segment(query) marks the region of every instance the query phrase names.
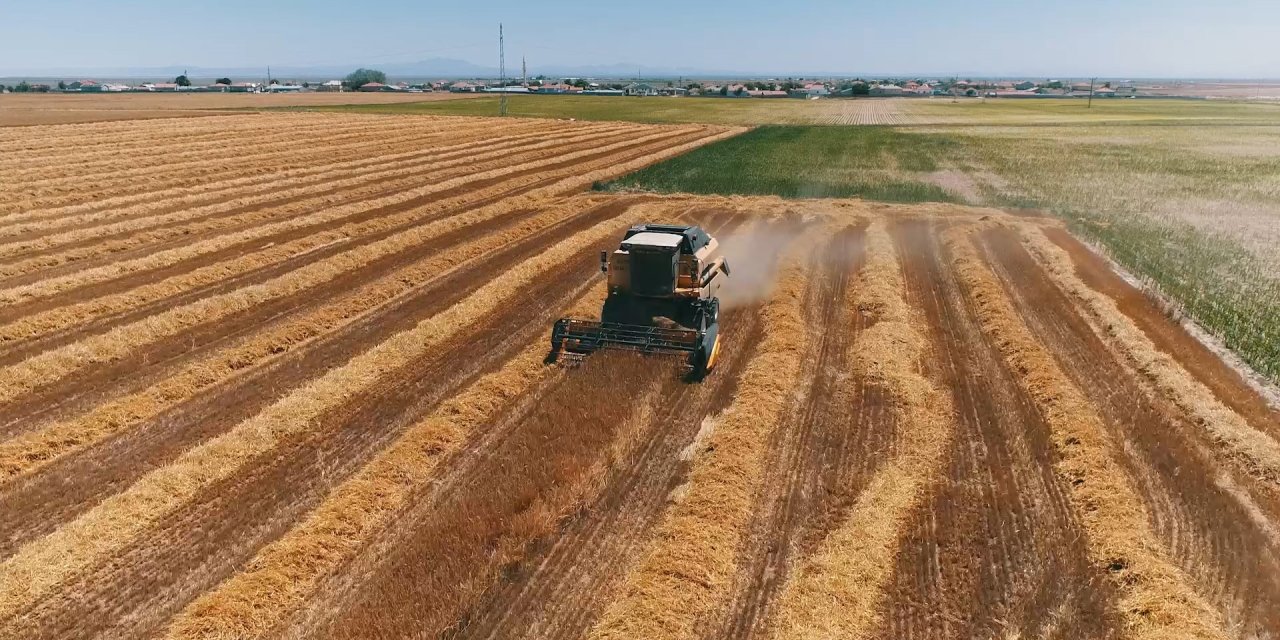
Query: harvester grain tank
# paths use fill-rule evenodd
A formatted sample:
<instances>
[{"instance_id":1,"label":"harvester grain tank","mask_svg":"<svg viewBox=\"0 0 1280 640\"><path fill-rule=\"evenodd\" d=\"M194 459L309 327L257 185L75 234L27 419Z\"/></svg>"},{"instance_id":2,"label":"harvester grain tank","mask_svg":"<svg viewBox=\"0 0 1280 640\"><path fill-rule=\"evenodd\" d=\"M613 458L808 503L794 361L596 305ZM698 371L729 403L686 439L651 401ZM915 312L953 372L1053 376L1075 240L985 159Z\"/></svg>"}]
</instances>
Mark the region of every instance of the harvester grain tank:
<instances>
[{"instance_id":1,"label":"harvester grain tank","mask_svg":"<svg viewBox=\"0 0 1280 640\"><path fill-rule=\"evenodd\" d=\"M692 376L701 377L714 368L719 352L719 292L730 271L718 241L698 226L641 224L628 228L617 250L601 253L601 271L608 273L608 293L599 321L564 317L555 323L551 337L553 359L565 353L578 357L602 348L628 349L643 352L687 352Z\"/></svg>"}]
</instances>

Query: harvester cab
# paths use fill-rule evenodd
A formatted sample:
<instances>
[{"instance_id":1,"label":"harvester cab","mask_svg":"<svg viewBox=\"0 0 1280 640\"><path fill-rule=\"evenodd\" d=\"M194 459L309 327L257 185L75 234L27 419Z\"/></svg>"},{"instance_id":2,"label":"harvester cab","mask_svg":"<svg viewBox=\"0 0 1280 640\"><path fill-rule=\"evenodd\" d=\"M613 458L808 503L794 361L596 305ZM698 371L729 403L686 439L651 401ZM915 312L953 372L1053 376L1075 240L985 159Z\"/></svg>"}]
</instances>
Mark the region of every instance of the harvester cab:
<instances>
[{"instance_id":1,"label":"harvester cab","mask_svg":"<svg viewBox=\"0 0 1280 640\"><path fill-rule=\"evenodd\" d=\"M616 348L647 352L688 352L692 376L698 379L714 368L719 351L719 291L730 271L718 242L698 226L643 224L629 228L616 251L601 253L601 270L608 274L608 293L599 321L564 317L556 322L551 336L552 360L565 353L580 357L601 348Z\"/></svg>"}]
</instances>

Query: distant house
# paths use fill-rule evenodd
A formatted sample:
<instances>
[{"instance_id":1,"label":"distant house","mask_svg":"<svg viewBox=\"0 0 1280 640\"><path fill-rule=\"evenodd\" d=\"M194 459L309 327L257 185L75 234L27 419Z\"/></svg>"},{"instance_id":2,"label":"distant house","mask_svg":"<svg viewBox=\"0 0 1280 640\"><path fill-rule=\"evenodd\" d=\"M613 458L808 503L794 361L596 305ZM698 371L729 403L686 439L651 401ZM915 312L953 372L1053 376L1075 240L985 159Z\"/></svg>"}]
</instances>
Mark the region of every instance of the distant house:
<instances>
[{"instance_id":1,"label":"distant house","mask_svg":"<svg viewBox=\"0 0 1280 640\"><path fill-rule=\"evenodd\" d=\"M823 97L831 95L829 88L825 85L820 83L810 83L803 86L803 91L807 96L814 97Z\"/></svg>"},{"instance_id":2,"label":"distant house","mask_svg":"<svg viewBox=\"0 0 1280 640\"><path fill-rule=\"evenodd\" d=\"M757 98L786 98L790 96L786 91L776 90L748 90L747 93L750 97Z\"/></svg>"},{"instance_id":3,"label":"distant house","mask_svg":"<svg viewBox=\"0 0 1280 640\"><path fill-rule=\"evenodd\" d=\"M385 90L388 86L382 83L370 82L359 87L358 91L363 92L379 92Z\"/></svg>"},{"instance_id":4,"label":"distant house","mask_svg":"<svg viewBox=\"0 0 1280 640\"><path fill-rule=\"evenodd\" d=\"M545 84L535 88L533 92L540 94L563 94L576 91L577 89L571 85L562 83L556 83L552 84Z\"/></svg>"},{"instance_id":5,"label":"distant house","mask_svg":"<svg viewBox=\"0 0 1280 640\"><path fill-rule=\"evenodd\" d=\"M482 85L464 81L460 81L449 85L448 89L450 92L461 93L469 93L480 92L484 88Z\"/></svg>"},{"instance_id":6,"label":"distant house","mask_svg":"<svg viewBox=\"0 0 1280 640\"><path fill-rule=\"evenodd\" d=\"M628 85L623 89L625 95L630 96L658 96L658 89L646 83L635 82Z\"/></svg>"},{"instance_id":7,"label":"distant house","mask_svg":"<svg viewBox=\"0 0 1280 640\"><path fill-rule=\"evenodd\" d=\"M689 93L688 89L681 87L664 87L658 89L658 94L662 96L685 96Z\"/></svg>"},{"instance_id":8,"label":"distant house","mask_svg":"<svg viewBox=\"0 0 1280 640\"><path fill-rule=\"evenodd\" d=\"M234 83L229 86L227 90L232 93L248 93L257 91L259 85L256 83L243 82L241 83Z\"/></svg>"},{"instance_id":9,"label":"distant house","mask_svg":"<svg viewBox=\"0 0 1280 640\"><path fill-rule=\"evenodd\" d=\"M898 96L902 96L904 92L903 88L895 85L885 84L877 84L870 87L869 92L871 96L885 97Z\"/></svg>"},{"instance_id":10,"label":"distant house","mask_svg":"<svg viewBox=\"0 0 1280 640\"><path fill-rule=\"evenodd\" d=\"M143 86L148 88L148 90L156 92L176 92L179 88L176 83L155 83Z\"/></svg>"},{"instance_id":11,"label":"distant house","mask_svg":"<svg viewBox=\"0 0 1280 640\"><path fill-rule=\"evenodd\" d=\"M291 84L277 84L268 86L268 91L272 93L294 93L303 91L305 89L301 85Z\"/></svg>"},{"instance_id":12,"label":"distant house","mask_svg":"<svg viewBox=\"0 0 1280 640\"><path fill-rule=\"evenodd\" d=\"M1031 81L1024 80L1013 85L1013 88L1020 91L1025 91L1033 89L1037 86L1035 83Z\"/></svg>"},{"instance_id":13,"label":"distant house","mask_svg":"<svg viewBox=\"0 0 1280 640\"><path fill-rule=\"evenodd\" d=\"M342 92L344 88L341 80L331 80L322 83L317 87L317 91L328 92Z\"/></svg>"}]
</instances>

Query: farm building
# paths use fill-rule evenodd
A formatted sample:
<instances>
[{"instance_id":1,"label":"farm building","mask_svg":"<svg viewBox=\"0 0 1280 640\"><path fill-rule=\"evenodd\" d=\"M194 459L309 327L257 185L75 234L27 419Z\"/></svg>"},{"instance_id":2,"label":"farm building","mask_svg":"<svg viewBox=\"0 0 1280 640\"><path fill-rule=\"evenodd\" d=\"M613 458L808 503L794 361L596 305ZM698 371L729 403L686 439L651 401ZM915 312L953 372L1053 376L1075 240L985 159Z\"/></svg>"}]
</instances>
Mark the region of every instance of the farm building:
<instances>
[{"instance_id":1,"label":"farm building","mask_svg":"<svg viewBox=\"0 0 1280 640\"><path fill-rule=\"evenodd\" d=\"M365 92L377 92L389 89L388 85L382 83L372 82L363 85L358 88L358 91Z\"/></svg>"},{"instance_id":2,"label":"farm building","mask_svg":"<svg viewBox=\"0 0 1280 640\"><path fill-rule=\"evenodd\" d=\"M479 92L484 89L483 85L464 81L460 81L449 85L448 89L450 92L461 93L470 93Z\"/></svg>"},{"instance_id":3,"label":"farm building","mask_svg":"<svg viewBox=\"0 0 1280 640\"><path fill-rule=\"evenodd\" d=\"M317 87L317 91L328 92L342 92L344 88L340 80L330 80L321 84Z\"/></svg>"},{"instance_id":4,"label":"farm building","mask_svg":"<svg viewBox=\"0 0 1280 640\"><path fill-rule=\"evenodd\" d=\"M630 96L655 96L659 95L658 89L646 83L635 82L628 85L623 90L625 95Z\"/></svg>"},{"instance_id":5,"label":"farm building","mask_svg":"<svg viewBox=\"0 0 1280 640\"><path fill-rule=\"evenodd\" d=\"M811 97L823 97L831 95L829 88L825 85L820 83L810 83L803 86L803 93Z\"/></svg>"},{"instance_id":6,"label":"farm building","mask_svg":"<svg viewBox=\"0 0 1280 640\"><path fill-rule=\"evenodd\" d=\"M903 88L895 85L885 84L878 84L870 87L869 92L871 96L902 96L904 92Z\"/></svg>"}]
</instances>

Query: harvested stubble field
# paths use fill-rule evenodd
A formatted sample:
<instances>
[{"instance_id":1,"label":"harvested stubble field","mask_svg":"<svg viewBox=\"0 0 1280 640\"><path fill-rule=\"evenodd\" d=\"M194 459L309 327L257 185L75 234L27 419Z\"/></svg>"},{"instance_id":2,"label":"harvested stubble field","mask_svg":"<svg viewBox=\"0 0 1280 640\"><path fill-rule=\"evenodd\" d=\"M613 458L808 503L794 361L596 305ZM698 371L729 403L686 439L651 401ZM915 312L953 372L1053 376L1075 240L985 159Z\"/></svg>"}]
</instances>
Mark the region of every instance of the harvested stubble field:
<instances>
[{"instance_id":1,"label":"harvested stubble field","mask_svg":"<svg viewBox=\"0 0 1280 640\"><path fill-rule=\"evenodd\" d=\"M739 132L725 127L315 114L272 114L20 129L3 134L13 151L0 165L0 633L0 638L154 637L741 638L1270 638L1280 626L1280 412L1053 220L950 204L872 204L865 201L582 193L590 185ZM671 359L601 352L574 369L545 365L547 331L555 316L593 314L605 295L595 256L639 220L698 222L724 241L734 271L725 295L723 361L705 382L686 383Z\"/></svg>"}]
</instances>

